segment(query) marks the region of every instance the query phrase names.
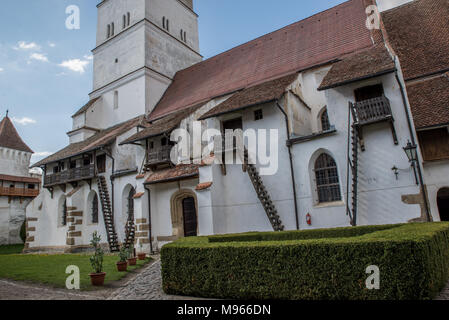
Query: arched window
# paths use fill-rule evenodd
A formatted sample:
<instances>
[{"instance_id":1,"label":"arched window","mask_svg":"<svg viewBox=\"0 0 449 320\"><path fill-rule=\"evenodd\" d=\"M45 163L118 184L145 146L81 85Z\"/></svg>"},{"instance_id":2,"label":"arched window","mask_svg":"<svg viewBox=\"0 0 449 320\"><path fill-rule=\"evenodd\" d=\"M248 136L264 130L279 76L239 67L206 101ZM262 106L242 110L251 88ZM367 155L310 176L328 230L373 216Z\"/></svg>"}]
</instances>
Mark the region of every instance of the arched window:
<instances>
[{"instance_id":1,"label":"arched window","mask_svg":"<svg viewBox=\"0 0 449 320\"><path fill-rule=\"evenodd\" d=\"M327 108L326 107L322 113L320 118L322 131L327 131L331 129L330 121L329 120Z\"/></svg>"},{"instance_id":2,"label":"arched window","mask_svg":"<svg viewBox=\"0 0 449 320\"><path fill-rule=\"evenodd\" d=\"M186 32L184 30L184 42L187 42Z\"/></svg>"},{"instance_id":3,"label":"arched window","mask_svg":"<svg viewBox=\"0 0 449 320\"><path fill-rule=\"evenodd\" d=\"M128 12L127 15L127 26L131 25L130 24L130 12Z\"/></svg>"},{"instance_id":4,"label":"arched window","mask_svg":"<svg viewBox=\"0 0 449 320\"><path fill-rule=\"evenodd\" d=\"M114 23L111 23L111 36L114 36Z\"/></svg>"},{"instance_id":5,"label":"arched window","mask_svg":"<svg viewBox=\"0 0 449 320\"><path fill-rule=\"evenodd\" d=\"M133 188L130 189L127 200L128 204L127 208L128 210L128 221L133 221L134 219L134 197L136 193L135 189Z\"/></svg>"},{"instance_id":6,"label":"arched window","mask_svg":"<svg viewBox=\"0 0 449 320\"><path fill-rule=\"evenodd\" d=\"M111 35L111 27L109 24L107 27L107 37L108 39Z\"/></svg>"},{"instance_id":7,"label":"arched window","mask_svg":"<svg viewBox=\"0 0 449 320\"><path fill-rule=\"evenodd\" d=\"M166 19L166 29L168 32L170 28L169 27L169 21L170 20Z\"/></svg>"},{"instance_id":8,"label":"arched window","mask_svg":"<svg viewBox=\"0 0 449 320\"><path fill-rule=\"evenodd\" d=\"M61 215L62 219L61 220L61 224L62 226L66 226L67 224L67 200L65 199L62 205L62 210Z\"/></svg>"},{"instance_id":9,"label":"arched window","mask_svg":"<svg viewBox=\"0 0 449 320\"><path fill-rule=\"evenodd\" d=\"M126 15L123 15L123 29L125 29L127 25L127 19Z\"/></svg>"},{"instance_id":10,"label":"arched window","mask_svg":"<svg viewBox=\"0 0 449 320\"><path fill-rule=\"evenodd\" d=\"M91 207L91 211L92 223L96 224L97 222L98 224L98 219L99 213L98 215L99 209L99 203L97 194L95 192L95 194L92 200Z\"/></svg>"},{"instance_id":11,"label":"arched window","mask_svg":"<svg viewBox=\"0 0 449 320\"><path fill-rule=\"evenodd\" d=\"M166 29L166 19L164 16L162 20L163 28Z\"/></svg>"},{"instance_id":12,"label":"arched window","mask_svg":"<svg viewBox=\"0 0 449 320\"><path fill-rule=\"evenodd\" d=\"M318 198L319 203L324 203L337 201L341 201L341 194L337 166L335 160L329 155L323 152L318 158L315 163L315 171L316 183Z\"/></svg>"}]
</instances>

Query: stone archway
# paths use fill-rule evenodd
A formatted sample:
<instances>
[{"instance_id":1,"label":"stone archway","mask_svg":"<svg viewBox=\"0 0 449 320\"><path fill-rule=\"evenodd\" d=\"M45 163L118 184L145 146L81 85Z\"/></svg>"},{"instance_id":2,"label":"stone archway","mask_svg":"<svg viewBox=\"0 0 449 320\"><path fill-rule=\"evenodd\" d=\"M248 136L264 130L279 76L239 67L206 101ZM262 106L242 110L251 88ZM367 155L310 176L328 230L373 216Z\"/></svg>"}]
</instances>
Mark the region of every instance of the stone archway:
<instances>
[{"instance_id":1,"label":"stone archway","mask_svg":"<svg viewBox=\"0 0 449 320\"><path fill-rule=\"evenodd\" d=\"M441 221L449 221L449 188L443 188L438 191L437 197L437 201L440 218Z\"/></svg>"},{"instance_id":2,"label":"stone archway","mask_svg":"<svg viewBox=\"0 0 449 320\"><path fill-rule=\"evenodd\" d=\"M194 191L186 189L184 189L176 192L171 198L171 218L172 222L173 238L177 239L181 238L185 236L184 227L184 218L183 201L189 198L193 198L195 203L196 218L198 222L198 203L196 195Z\"/></svg>"}]
</instances>

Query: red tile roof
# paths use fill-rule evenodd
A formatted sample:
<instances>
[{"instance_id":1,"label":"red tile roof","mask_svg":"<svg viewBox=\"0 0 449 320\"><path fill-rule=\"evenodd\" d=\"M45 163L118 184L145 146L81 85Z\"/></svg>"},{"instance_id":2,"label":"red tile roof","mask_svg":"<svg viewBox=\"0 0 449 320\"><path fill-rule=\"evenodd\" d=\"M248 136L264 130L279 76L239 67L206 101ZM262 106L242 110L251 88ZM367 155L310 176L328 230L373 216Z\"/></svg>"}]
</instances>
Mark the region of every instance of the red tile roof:
<instances>
[{"instance_id":1,"label":"red tile roof","mask_svg":"<svg viewBox=\"0 0 449 320\"><path fill-rule=\"evenodd\" d=\"M197 185L195 189L196 191L200 191L208 189L213 185L213 182L204 182L206 183L201 183Z\"/></svg>"},{"instance_id":2,"label":"red tile roof","mask_svg":"<svg viewBox=\"0 0 449 320\"><path fill-rule=\"evenodd\" d=\"M449 74L444 75L409 84L407 84L407 91L416 128L419 129L440 125L445 125L449 124Z\"/></svg>"},{"instance_id":3,"label":"red tile roof","mask_svg":"<svg viewBox=\"0 0 449 320\"><path fill-rule=\"evenodd\" d=\"M198 165L179 165L175 167L157 171L150 175L145 182L145 184L153 184L169 182L181 180L190 178L199 177L199 170Z\"/></svg>"},{"instance_id":4,"label":"red tile roof","mask_svg":"<svg viewBox=\"0 0 449 320\"><path fill-rule=\"evenodd\" d=\"M33 167L37 167L54 162L60 161L78 155L96 150L111 144L115 141L117 137L134 128L141 124L144 118L144 116L137 117L109 128L103 130L81 142L71 144L59 151L33 165Z\"/></svg>"},{"instance_id":5,"label":"red tile roof","mask_svg":"<svg viewBox=\"0 0 449 320\"><path fill-rule=\"evenodd\" d=\"M234 92L255 84L332 61L344 55L373 45L371 33L366 27L366 0L351 0L335 7L244 44L179 72L175 75L173 83L169 87L151 114L149 120L154 120L181 109L205 102L213 98Z\"/></svg>"},{"instance_id":6,"label":"red tile roof","mask_svg":"<svg viewBox=\"0 0 449 320\"><path fill-rule=\"evenodd\" d=\"M382 13L382 17L388 36L389 41L399 58L403 72L405 80L411 79L443 70L449 70L449 0L416 0L409 3Z\"/></svg>"},{"instance_id":7,"label":"red tile roof","mask_svg":"<svg viewBox=\"0 0 449 320\"><path fill-rule=\"evenodd\" d=\"M19 135L13 124L7 115L0 123L0 147L2 147L26 152L33 153L33 152L23 141Z\"/></svg>"},{"instance_id":8,"label":"red tile roof","mask_svg":"<svg viewBox=\"0 0 449 320\"><path fill-rule=\"evenodd\" d=\"M324 90L368 78L369 77L380 75L395 71L395 64L383 43L375 47L350 55L341 61L334 64L323 80L318 90Z\"/></svg>"},{"instance_id":9,"label":"red tile roof","mask_svg":"<svg viewBox=\"0 0 449 320\"><path fill-rule=\"evenodd\" d=\"M294 74L257 85L243 90L237 93L199 118L202 120L224 114L259 104L276 100L281 98L285 92L288 86L292 84L297 78L299 74L295 73Z\"/></svg>"}]
</instances>

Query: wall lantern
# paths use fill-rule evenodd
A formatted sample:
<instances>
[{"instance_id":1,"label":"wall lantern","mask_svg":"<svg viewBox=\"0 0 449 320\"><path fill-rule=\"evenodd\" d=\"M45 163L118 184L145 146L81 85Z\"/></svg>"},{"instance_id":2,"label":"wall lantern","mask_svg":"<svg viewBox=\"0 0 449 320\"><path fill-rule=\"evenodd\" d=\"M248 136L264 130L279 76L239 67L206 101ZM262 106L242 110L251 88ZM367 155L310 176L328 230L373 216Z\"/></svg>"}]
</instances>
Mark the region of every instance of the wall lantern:
<instances>
[{"instance_id":1,"label":"wall lantern","mask_svg":"<svg viewBox=\"0 0 449 320\"><path fill-rule=\"evenodd\" d=\"M417 146L409 141L408 140L407 146L403 148L409 160L414 171L415 179L417 185L419 185L416 169L417 161L418 161L417 152Z\"/></svg>"}]
</instances>

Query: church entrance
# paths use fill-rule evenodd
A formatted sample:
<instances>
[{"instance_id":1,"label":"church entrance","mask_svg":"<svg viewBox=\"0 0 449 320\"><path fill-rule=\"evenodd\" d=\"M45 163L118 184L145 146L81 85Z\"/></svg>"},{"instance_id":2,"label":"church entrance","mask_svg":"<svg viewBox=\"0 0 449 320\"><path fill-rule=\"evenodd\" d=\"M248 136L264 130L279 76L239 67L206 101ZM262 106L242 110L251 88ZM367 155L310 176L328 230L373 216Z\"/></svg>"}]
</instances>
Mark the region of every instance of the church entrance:
<instances>
[{"instance_id":1,"label":"church entrance","mask_svg":"<svg viewBox=\"0 0 449 320\"><path fill-rule=\"evenodd\" d=\"M441 221L449 221L449 188L443 188L439 190L437 197L437 202Z\"/></svg>"},{"instance_id":2,"label":"church entrance","mask_svg":"<svg viewBox=\"0 0 449 320\"><path fill-rule=\"evenodd\" d=\"M184 236L186 237L197 236L197 220L195 204L195 200L192 196L187 198L183 199L182 203L183 209L183 216L184 232Z\"/></svg>"}]
</instances>

